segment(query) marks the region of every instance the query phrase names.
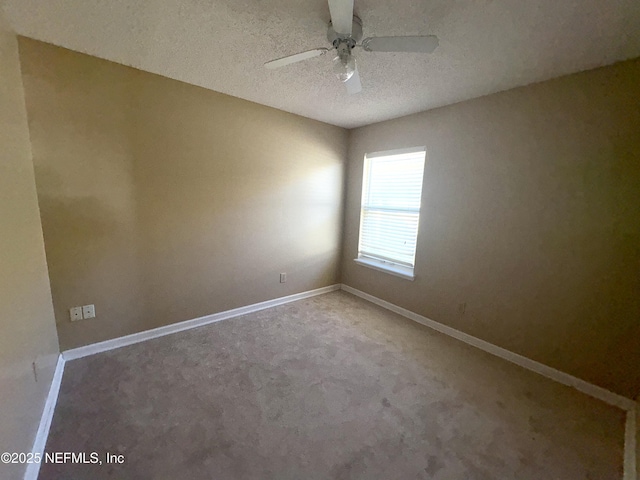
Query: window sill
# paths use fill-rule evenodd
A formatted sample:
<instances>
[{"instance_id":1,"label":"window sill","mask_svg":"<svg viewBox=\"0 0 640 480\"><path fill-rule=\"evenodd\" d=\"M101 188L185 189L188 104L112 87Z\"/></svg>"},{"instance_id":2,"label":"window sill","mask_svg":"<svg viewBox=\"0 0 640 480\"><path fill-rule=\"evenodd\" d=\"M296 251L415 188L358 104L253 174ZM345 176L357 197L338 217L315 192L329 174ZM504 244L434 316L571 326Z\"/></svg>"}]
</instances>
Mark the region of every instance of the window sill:
<instances>
[{"instance_id":1,"label":"window sill","mask_svg":"<svg viewBox=\"0 0 640 480\"><path fill-rule=\"evenodd\" d=\"M381 261L367 258L358 258L353 260L358 264L370 268L386 273L411 281L415 279L413 268L396 265Z\"/></svg>"}]
</instances>

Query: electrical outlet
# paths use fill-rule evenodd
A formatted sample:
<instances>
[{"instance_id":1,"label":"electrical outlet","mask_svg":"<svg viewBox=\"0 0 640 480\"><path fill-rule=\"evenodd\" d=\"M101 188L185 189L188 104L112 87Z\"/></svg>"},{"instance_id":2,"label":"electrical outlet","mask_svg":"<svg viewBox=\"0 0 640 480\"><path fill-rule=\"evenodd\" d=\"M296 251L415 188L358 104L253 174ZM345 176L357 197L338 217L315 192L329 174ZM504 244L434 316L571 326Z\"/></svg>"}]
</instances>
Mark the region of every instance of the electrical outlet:
<instances>
[{"instance_id":1,"label":"electrical outlet","mask_svg":"<svg viewBox=\"0 0 640 480\"><path fill-rule=\"evenodd\" d=\"M281 273L280 276L280 283L286 283L287 278L287 274L285 273Z\"/></svg>"},{"instance_id":2,"label":"electrical outlet","mask_svg":"<svg viewBox=\"0 0 640 480\"><path fill-rule=\"evenodd\" d=\"M73 321L82 320L83 318L83 311L82 307L72 307L70 310L70 320Z\"/></svg>"},{"instance_id":3,"label":"electrical outlet","mask_svg":"<svg viewBox=\"0 0 640 480\"><path fill-rule=\"evenodd\" d=\"M92 303L91 305L86 305L82 307L82 311L83 317L84 319L95 318L95 307Z\"/></svg>"}]
</instances>

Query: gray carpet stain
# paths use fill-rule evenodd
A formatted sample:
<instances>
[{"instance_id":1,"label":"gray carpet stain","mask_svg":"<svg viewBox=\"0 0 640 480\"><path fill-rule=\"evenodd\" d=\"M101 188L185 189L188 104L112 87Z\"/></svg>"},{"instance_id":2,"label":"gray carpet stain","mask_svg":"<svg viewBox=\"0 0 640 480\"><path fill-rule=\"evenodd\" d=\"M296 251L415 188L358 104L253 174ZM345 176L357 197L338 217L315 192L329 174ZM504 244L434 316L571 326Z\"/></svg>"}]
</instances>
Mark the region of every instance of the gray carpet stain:
<instances>
[{"instance_id":1,"label":"gray carpet stain","mask_svg":"<svg viewBox=\"0 0 640 480\"><path fill-rule=\"evenodd\" d=\"M622 479L624 412L423 327L344 292L335 292L67 363L46 451L115 453L125 455L124 465L42 464L40 479L377 479L572 479Z\"/></svg>"},{"instance_id":2,"label":"gray carpet stain","mask_svg":"<svg viewBox=\"0 0 640 480\"><path fill-rule=\"evenodd\" d=\"M432 455L427 458L427 466L425 469L425 471L429 476L431 478L440 470L446 465L442 462L435 456Z\"/></svg>"}]
</instances>

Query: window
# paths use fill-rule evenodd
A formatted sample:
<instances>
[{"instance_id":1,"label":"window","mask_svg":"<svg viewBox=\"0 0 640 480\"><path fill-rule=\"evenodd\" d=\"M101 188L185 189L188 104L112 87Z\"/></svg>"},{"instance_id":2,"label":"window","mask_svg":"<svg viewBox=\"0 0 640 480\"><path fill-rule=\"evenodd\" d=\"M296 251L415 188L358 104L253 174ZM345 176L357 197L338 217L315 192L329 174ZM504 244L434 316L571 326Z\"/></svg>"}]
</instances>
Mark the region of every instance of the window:
<instances>
[{"instance_id":1,"label":"window","mask_svg":"<svg viewBox=\"0 0 640 480\"><path fill-rule=\"evenodd\" d=\"M417 148L369 154L365 155L358 254L357 263L412 280L414 276L414 268L426 150L423 146Z\"/></svg>"}]
</instances>

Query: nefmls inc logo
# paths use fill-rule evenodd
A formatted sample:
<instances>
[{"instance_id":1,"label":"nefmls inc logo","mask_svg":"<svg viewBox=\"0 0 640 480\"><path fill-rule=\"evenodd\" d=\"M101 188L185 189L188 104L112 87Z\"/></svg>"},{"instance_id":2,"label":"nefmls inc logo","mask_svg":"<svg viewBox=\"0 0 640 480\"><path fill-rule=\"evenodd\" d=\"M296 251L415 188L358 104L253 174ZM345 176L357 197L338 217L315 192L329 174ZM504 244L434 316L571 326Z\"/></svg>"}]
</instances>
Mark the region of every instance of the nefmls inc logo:
<instances>
[{"instance_id":1,"label":"nefmls inc logo","mask_svg":"<svg viewBox=\"0 0 640 480\"><path fill-rule=\"evenodd\" d=\"M62 463L85 464L101 464L99 454L96 452L45 452L45 463Z\"/></svg>"}]
</instances>

